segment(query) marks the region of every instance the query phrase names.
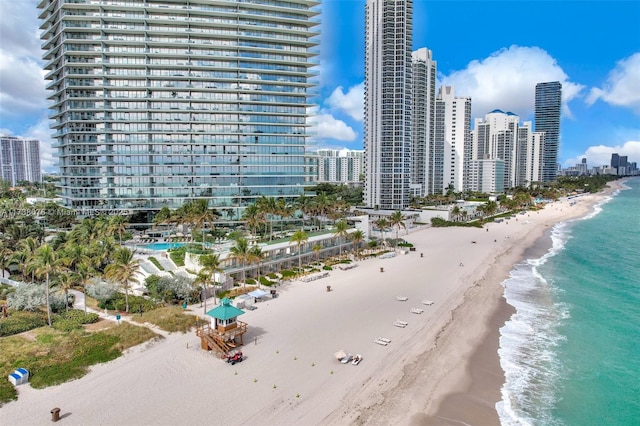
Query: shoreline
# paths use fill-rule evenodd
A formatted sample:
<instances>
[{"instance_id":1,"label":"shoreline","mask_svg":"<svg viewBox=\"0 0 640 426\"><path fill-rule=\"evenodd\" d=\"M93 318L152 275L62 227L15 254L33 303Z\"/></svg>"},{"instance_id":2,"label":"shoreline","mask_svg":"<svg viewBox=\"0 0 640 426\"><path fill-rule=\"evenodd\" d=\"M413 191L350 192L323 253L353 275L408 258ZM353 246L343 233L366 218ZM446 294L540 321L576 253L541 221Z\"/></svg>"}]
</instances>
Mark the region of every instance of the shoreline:
<instances>
[{"instance_id":1,"label":"shoreline","mask_svg":"<svg viewBox=\"0 0 640 426\"><path fill-rule=\"evenodd\" d=\"M485 331L483 337L479 338L476 348L465 362L465 371L454 385L441 389L439 400L435 400L428 415L415 415L410 425L450 425L467 424L500 425L500 420L494 404L502 400L501 389L505 381L504 372L500 364L499 349L500 330L517 310L504 299L504 289L491 306L485 310L484 323ZM550 227L529 247L523 247L523 252L518 261L512 264L511 268L500 281L501 283L508 278L510 272L517 264L529 259L537 259L546 254L553 246L551 232L554 225ZM595 205L623 186L624 181L612 181L609 186L595 196L579 213L566 218L556 223L566 222L584 217L593 211Z\"/></svg>"},{"instance_id":2,"label":"shoreline","mask_svg":"<svg viewBox=\"0 0 640 426\"><path fill-rule=\"evenodd\" d=\"M298 281L278 287L279 298L256 304L258 309L245 312L240 320L249 324L242 349L247 361L232 367L200 349L200 341L194 332L168 335L161 343L143 344L110 363L95 365L83 378L41 390L21 384L18 399L1 407L3 421L16 425L49 424L51 407L60 407L66 425L91 425L96 424L161 425L218 423L230 425L357 424L431 424L429 418L447 407L447 395L461 393L457 397L476 402L475 408L463 401L457 410L476 410L497 419L494 400L504 382L501 369L496 370L497 350L488 341L494 339L508 312L501 284L515 264L556 223L587 213L602 194L581 197L575 205L565 200L549 204L543 210L521 215L501 223L486 224L486 228L428 228L402 235L417 251L387 259L373 258L357 262L358 268L331 271L329 278L307 283ZM343 365L332 354L341 349L364 357L359 366ZM386 347L372 342L381 335L392 340ZM395 320L407 321L407 327L393 327ZM431 307L420 304L426 298L436 302ZM411 308L424 308L423 314L411 314ZM191 311L202 316L202 309L192 305ZM480 366L480 376L466 367ZM473 392L478 388L485 392L479 399ZM407 296L408 302L397 301L398 296ZM494 362L493 367L484 368L485 362Z\"/></svg>"}]
</instances>

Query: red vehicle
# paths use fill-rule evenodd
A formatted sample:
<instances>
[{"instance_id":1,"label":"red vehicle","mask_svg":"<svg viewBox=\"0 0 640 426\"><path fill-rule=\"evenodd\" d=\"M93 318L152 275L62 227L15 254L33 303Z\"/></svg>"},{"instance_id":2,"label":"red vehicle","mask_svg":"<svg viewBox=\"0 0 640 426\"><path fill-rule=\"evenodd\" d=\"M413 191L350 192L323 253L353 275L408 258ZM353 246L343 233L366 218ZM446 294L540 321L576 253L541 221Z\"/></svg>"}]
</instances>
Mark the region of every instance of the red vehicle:
<instances>
[{"instance_id":1,"label":"red vehicle","mask_svg":"<svg viewBox=\"0 0 640 426\"><path fill-rule=\"evenodd\" d=\"M233 365L238 362L242 362L243 360L243 356L242 352L239 351L232 354L225 354L226 362L231 364L232 365Z\"/></svg>"}]
</instances>

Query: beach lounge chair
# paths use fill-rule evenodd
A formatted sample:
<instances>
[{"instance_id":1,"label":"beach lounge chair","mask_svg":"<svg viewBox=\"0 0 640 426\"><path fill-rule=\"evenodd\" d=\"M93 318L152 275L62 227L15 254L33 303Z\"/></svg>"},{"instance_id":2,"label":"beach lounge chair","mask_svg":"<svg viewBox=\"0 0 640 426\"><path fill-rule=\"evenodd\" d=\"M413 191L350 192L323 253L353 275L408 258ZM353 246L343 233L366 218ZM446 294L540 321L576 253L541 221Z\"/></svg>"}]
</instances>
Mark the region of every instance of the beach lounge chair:
<instances>
[{"instance_id":1,"label":"beach lounge chair","mask_svg":"<svg viewBox=\"0 0 640 426\"><path fill-rule=\"evenodd\" d=\"M408 297L401 296L397 296L396 299L399 301L407 301L408 299Z\"/></svg>"},{"instance_id":2,"label":"beach lounge chair","mask_svg":"<svg viewBox=\"0 0 640 426\"><path fill-rule=\"evenodd\" d=\"M408 324L409 323L400 320L396 320L393 325L397 327L399 327L403 328L407 326Z\"/></svg>"},{"instance_id":3,"label":"beach lounge chair","mask_svg":"<svg viewBox=\"0 0 640 426\"><path fill-rule=\"evenodd\" d=\"M375 340L374 339L374 343L384 346L387 346L388 344L388 342L384 341L379 338Z\"/></svg>"},{"instance_id":4,"label":"beach lounge chair","mask_svg":"<svg viewBox=\"0 0 640 426\"><path fill-rule=\"evenodd\" d=\"M353 365L357 365L361 362L362 358L363 357L359 354L356 354L353 358L352 362L350 363Z\"/></svg>"},{"instance_id":5,"label":"beach lounge chair","mask_svg":"<svg viewBox=\"0 0 640 426\"><path fill-rule=\"evenodd\" d=\"M427 305L433 305L434 302L430 300L425 299L425 300L422 301L422 304Z\"/></svg>"},{"instance_id":6,"label":"beach lounge chair","mask_svg":"<svg viewBox=\"0 0 640 426\"><path fill-rule=\"evenodd\" d=\"M416 308L412 308L411 311L411 313L417 314L421 314L425 311L422 309Z\"/></svg>"},{"instance_id":7,"label":"beach lounge chair","mask_svg":"<svg viewBox=\"0 0 640 426\"><path fill-rule=\"evenodd\" d=\"M387 338L382 337L378 337L378 340L380 340L386 343L391 343L391 340Z\"/></svg>"}]
</instances>

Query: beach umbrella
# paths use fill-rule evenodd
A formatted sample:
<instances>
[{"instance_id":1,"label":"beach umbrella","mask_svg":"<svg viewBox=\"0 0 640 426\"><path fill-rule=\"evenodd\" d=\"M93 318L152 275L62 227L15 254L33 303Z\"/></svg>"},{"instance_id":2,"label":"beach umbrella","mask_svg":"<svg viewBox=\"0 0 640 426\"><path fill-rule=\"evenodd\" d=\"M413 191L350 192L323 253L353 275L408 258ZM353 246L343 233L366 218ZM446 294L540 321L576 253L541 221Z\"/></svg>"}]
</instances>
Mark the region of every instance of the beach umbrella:
<instances>
[{"instance_id":1,"label":"beach umbrella","mask_svg":"<svg viewBox=\"0 0 640 426\"><path fill-rule=\"evenodd\" d=\"M336 352L335 355L338 360L340 360L346 357L347 355L345 351L344 350L340 350Z\"/></svg>"}]
</instances>

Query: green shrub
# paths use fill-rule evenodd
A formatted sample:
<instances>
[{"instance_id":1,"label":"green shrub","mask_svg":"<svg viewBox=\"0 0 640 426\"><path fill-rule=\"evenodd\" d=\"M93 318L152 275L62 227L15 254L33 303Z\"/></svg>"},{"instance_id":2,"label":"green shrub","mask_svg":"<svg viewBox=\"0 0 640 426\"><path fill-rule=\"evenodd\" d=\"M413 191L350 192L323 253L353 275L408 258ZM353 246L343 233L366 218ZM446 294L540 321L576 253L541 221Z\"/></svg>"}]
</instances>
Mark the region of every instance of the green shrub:
<instances>
[{"instance_id":1,"label":"green shrub","mask_svg":"<svg viewBox=\"0 0 640 426\"><path fill-rule=\"evenodd\" d=\"M328 265L324 265L322 269L326 271L330 271L334 269L330 266Z\"/></svg>"},{"instance_id":2,"label":"green shrub","mask_svg":"<svg viewBox=\"0 0 640 426\"><path fill-rule=\"evenodd\" d=\"M294 271L288 270L285 270L281 271L282 278L291 278L296 276L296 274Z\"/></svg>"},{"instance_id":3,"label":"green shrub","mask_svg":"<svg viewBox=\"0 0 640 426\"><path fill-rule=\"evenodd\" d=\"M475 227L482 228L482 224L478 221L470 222L458 222L448 221L438 217L433 217L435 218L431 218L431 225L434 227L450 227L454 226L459 227Z\"/></svg>"},{"instance_id":4,"label":"green shrub","mask_svg":"<svg viewBox=\"0 0 640 426\"><path fill-rule=\"evenodd\" d=\"M7 318L0 319L0 337L10 336L44 326L47 324L47 317L46 313L37 311L36 312L24 311L12 311Z\"/></svg>"},{"instance_id":5,"label":"green shrub","mask_svg":"<svg viewBox=\"0 0 640 426\"><path fill-rule=\"evenodd\" d=\"M247 285L256 285L256 283L257 283L255 279L251 278L245 280Z\"/></svg>"},{"instance_id":6,"label":"green shrub","mask_svg":"<svg viewBox=\"0 0 640 426\"><path fill-rule=\"evenodd\" d=\"M142 297L130 295L128 298L129 302L129 312L137 313L141 311L147 312L156 308L155 304L153 302ZM103 309L125 311L126 309L126 304L125 295L121 293L117 293L113 298L99 304L99 307Z\"/></svg>"},{"instance_id":7,"label":"green shrub","mask_svg":"<svg viewBox=\"0 0 640 426\"><path fill-rule=\"evenodd\" d=\"M151 256L148 257L148 258L151 263L153 263L156 268L161 271L165 271L163 267L155 257Z\"/></svg>"},{"instance_id":8,"label":"green shrub","mask_svg":"<svg viewBox=\"0 0 640 426\"><path fill-rule=\"evenodd\" d=\"M185 246L174 249L172 249L168 250L169 255L172 260L177 266L182 267L185 265L185 256L187 249Z\"/></svg>"},{"instance_id":9,"label":"green shrub","mask_svg":"<svg viewBox=\"0 0 640 426\"><path fill-rule=\"evenodd\" d=\"M99 318L98 314L92 313L88 313L78 310L70 310L59 315L53 323L54 328L61 331L70 331L76 329L80 329L83 325L97 322Z\"/></svg>"},{"instance_id":10,"label":"green shrub","mask_svg":"<svg viewBox=\"0 0 640 426\"><path fill-rule=\"evenodd\" d=\"M278 279L278 275L272 272L268 274L268 277L273 280L277 280Z\"/></svg>"},{"instance_id":11,"label":"green shrub","mask_svg":"<svg viewBox=\"0 0 640 426\"><path fill-rule=\"evenodd\" d=\"M260 284L264 286L271 286L275 283L265 277L263 276L261 276L260 279Z\"/></svg>"}]
</instances>

